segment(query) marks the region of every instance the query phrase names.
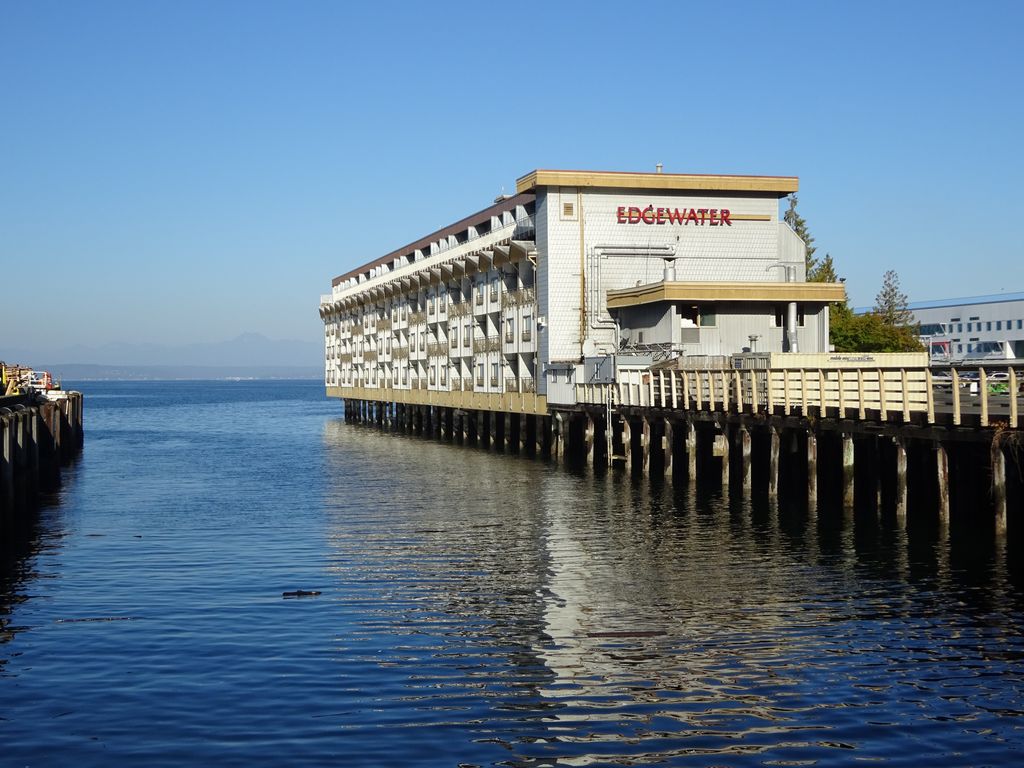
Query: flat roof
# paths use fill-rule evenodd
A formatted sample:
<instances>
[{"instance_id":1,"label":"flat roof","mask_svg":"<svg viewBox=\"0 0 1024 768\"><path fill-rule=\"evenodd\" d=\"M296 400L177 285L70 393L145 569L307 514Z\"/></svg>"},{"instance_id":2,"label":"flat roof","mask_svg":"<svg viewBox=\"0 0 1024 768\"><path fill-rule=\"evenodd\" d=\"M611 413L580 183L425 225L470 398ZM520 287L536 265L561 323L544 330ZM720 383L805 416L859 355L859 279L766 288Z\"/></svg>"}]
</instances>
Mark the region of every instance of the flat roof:
<instances>
[{"instance_id":1,"label":"flat roof","mask_svg":"<svg viewBox=\"0 0 1024 768\"><path fill-rule=\"evenodd\" d=\"M798 191L798 177L792 176L717 175L701 174L682 174L536 169L517 179L517 192L522 193L549 186L619 188L626 189L770 193L780 198Z\"/></svg>"},{"instance_id":2,"label":"flat roof","mask_svg":"<svg viewBox=\"0 0 1024 768\"><path fill-rule=\"evenodd\" d=\"M943 299L911 303L907 304L909 310L952 307L968 305L1006 302L1015 301L1024 301L1024 292L1015 292L969 297Z\"/></svg>"},{"instance_id":3,"label":"flat roof","mask_svg":"<svg viewBox=\"0 0 1024 768\"><path fill-rule=\"evenodd\" d=\"M774 302L804 301L828 303L845 301L845 287L843 283L795 282L728 282L724 281L704 282L661 281L624 289L607 291L607 305L610 310L666 301L688 301L699 302L722 301Z\"/></svg>"}]
</instances>

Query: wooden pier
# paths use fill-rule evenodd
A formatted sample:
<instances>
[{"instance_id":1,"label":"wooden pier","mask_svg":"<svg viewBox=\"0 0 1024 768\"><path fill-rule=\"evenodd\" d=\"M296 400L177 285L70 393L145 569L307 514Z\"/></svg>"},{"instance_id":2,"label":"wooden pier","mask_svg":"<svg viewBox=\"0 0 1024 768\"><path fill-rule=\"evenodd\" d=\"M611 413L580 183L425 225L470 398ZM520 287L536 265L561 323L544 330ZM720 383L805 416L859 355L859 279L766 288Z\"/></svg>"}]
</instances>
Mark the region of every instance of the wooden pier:
<instances>
[{"instance_id":1,"label":"wooden pier","mask_svg":"<svg viewBox=\"0 0 1024 768\"><path fill-rule=\"evenodd\" d=\"M639 476L656 476L670 482L710 483L726 492L798 499L813 510L823 503L851 512L855 509L891 515L898 525L905 525L911 509L934 515L946 526L953 508L963 509L976 516L982 512L999 538L1020 522L1023 504L1024 428L1021 416L1021 378L1014 370L988 368L940 376L928 369L846 369L656 370L627 372L614 384L576 385L576 406L549 406L548 414L494 412L372 400L345 400L345 419L417 435L584 466L620 466Z\"/></svg>"},{"instance_id":2,"label":"wooden pier","mask_svg":"<svg viewBox=\"0 0 1024 768\"><path fill-rule=\"evenodd\" d=\"M60 467L70 461L83 446L83 399L80 392L65 392L59 397L38 402L28 395L0 396L0 544L8 534L23 523L25 515L37 505L40 493L54 489L60 485Z\"/></svg>"}]
</instances>

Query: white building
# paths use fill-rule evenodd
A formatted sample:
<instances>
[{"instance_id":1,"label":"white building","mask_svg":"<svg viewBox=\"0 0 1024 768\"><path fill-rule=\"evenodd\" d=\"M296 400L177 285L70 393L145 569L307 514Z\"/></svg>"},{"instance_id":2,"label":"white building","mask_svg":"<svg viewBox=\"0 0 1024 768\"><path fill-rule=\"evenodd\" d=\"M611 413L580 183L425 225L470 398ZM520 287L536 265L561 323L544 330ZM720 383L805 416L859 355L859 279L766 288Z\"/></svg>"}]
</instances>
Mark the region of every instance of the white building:
<instances>
[{"instance_id":1,"label":"white building","mask_svg":"<svg viewBox=\"0 0 1024 768\"><path fill-rule=\"evenodd\" d=\"M805 283L805 244L779 217L779 199L797 190L797 178L536 170L518 179L516 194L334 279L331 293L321 297L320 311L325 323L326 384L329 395L346 398L537 414L577 404L575 387L612 366L599 365L617 350L620 364L649 365L652 361L728 355L744 351L828 352L828 303L845 299L842 284Z\"/></svg>"},{"instance_id":2,"label":"white building","mask_svg":"<svg viewBox=\"0 0 1024 768\"><path fill-rule=\"evenodd\" d=\"M934 362L974 362L1024 358L1024 293L1006 293L1002 294L912 303L907 306L913 314L913 322L920 325L919 332L922 339L929 347Z\"/></svg>"}]
</instances>

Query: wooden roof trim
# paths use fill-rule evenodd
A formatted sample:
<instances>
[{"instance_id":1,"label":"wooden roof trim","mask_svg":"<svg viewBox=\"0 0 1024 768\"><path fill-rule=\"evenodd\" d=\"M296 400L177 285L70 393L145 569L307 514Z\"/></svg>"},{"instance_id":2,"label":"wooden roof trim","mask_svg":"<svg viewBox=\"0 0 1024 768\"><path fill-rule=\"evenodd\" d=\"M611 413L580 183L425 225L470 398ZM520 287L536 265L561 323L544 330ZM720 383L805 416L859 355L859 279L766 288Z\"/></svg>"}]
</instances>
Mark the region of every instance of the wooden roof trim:
<instances>
[{"instance_id":1,"label":"wooden roof trim","mask_svg":"<svg viewBox=\"0 0 1024 768\"><path fill-rule=\"evenodd\" d=\"M517 193L525 193L545 186L590 187L687 191L771 193L780 197L798 191L799 183L798 177L790 176L721 175L701 174L681 174L537 169L517 179Z\"/></svg>"},{"instance_id":2,"label":"wooden roof trim","mask_svg":"<svg viewBox=\"0 0 1024 768\"><path fill-rule=\"evenodd\" d=\"M680 301L709 302L713 301L784 302L794 301L831 303L846 301L845 287L843 283L741 282L669 282L661 281L631 288L608 291L607 305L610 310L666 301Z\"/></svg>"}]
</instances>

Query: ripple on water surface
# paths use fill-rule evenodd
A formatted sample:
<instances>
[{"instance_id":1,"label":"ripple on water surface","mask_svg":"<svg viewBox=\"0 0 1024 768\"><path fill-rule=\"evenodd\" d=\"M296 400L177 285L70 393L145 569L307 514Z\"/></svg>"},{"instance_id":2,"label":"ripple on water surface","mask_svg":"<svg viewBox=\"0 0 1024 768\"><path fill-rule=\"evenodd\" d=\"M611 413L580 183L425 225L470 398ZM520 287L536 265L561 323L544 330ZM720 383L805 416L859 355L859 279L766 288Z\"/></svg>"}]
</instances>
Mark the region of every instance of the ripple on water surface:
<instances>
[{"instance_id":1,"label":"ripple on water surface","mask_svg":"<svg viewBox=\"0 0 1024 768\"><path fill-rule=\"evenodd\" d=\"M843 524L842 516L754 504L612 476L577 475L552 466L344 425L316 383L179 382L87 385L87 448L0 581L0 732L11 764L426 765L838 765L878 761L890 765L1018 765L1022 742L1021 590L1013 552L966 551L913 524L905 533L872 519ZM282 600L282 591L316 589L320 596Z\"/></svg>"}]
</instances>

